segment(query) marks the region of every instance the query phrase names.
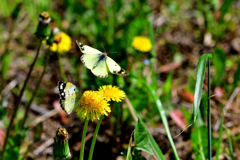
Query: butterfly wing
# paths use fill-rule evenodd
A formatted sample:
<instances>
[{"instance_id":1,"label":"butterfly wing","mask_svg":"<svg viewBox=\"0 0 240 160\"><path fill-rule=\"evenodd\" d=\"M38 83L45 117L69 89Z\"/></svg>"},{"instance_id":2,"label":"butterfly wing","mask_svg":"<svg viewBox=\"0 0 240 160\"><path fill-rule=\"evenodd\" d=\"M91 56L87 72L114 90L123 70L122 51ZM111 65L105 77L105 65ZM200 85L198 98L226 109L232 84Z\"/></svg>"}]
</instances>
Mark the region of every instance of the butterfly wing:
<instances>
[{"instance_id":1,"label":"butterfly wing","mask_svg":"<svg viewBox=\"0 0 240 160\"><path fill-rule=\"evenodd\" d=\"M108 69L111 73L124 76L127 76L128 74L125 70L120 67L114 60L109 57L107 57L106 61Z\"/></svg>"},{"instance_id":2,"label":"butterfly wing","mask_svg":"<svg viewBox=\"0 0 240 160\"><path fill-rule=\"evenodd\" d=\"M94 75L101 78L105 78L108 77L108 71L106 62L106 58L104 59L99 60L96 66L92 69L91 70Z\"/></svg>"},{"instance_id":3,"label":"butterfly wing","mask_svg":"<svg viewBox=\"0 0 240 160\"><path fill-rule=\"evenodd\" d=\"M97 54L102 53L102 52L98 50L84 44L78 41L76 41L76 42L82 53L87 54Z\"/></svg>"},{"instance_id":4,"label":"butterfly wing","mask_svg":"<svg viewBox=\"0 0 240 160\"><path fill-rule=\"evenodd\" d=\"M85 53L81 56L81 60L86 68L90 69L94 75L102 78L106 78L108 75L109 70L111 73L119 75L126 76L129 74L123 69L113 60L109 57L108 57L103 53L100 51L89 46L85 45L80 42L76 41L76 42L80 49L82 53Z\"/></svg>"},{"instance_id":5,"label":"butterfly wing","mask_svg":"<svg viewBox=\"0 0 240 160\"><path fill-rule=\"evenodd\" d=\"M82 62L85 67L91 70L92 70L95 65L96 65L99 60L99 54L83 54L80 59L81 59Z\"/></svg>"},{"instance_id":6,"label":"butterfly wing","mask_svg":"<svg viewBox=\"0 0 240 160\"><path fill-rule=\"evenodd\" d=\"M58 87L60 95L60 102L61 108L69 114L76 108L80 101L81 95L81 93L79 89L73 84L69 82L68 83L62 82L58 82Z\"/></svg>"}]
</instances>

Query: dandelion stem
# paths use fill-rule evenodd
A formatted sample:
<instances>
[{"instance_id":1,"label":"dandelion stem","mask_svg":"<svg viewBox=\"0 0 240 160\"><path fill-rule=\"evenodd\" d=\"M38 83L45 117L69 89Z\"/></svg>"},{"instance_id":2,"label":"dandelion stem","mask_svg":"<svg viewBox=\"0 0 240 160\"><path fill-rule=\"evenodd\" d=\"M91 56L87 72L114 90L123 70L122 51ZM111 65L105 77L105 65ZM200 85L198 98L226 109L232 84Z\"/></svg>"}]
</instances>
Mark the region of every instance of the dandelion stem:
<instances>
[{"instance_id":1,"label":"dandelion stem","mask_svg":"<svg viewBox=\"0 0 240 160\"><path fill-rule=\"evenodd\" d=\"M207 109L208 113L208 122L207 120L208 124L208 158L209 160L213 159L210 157L212 157L211 142L211 117L210 102L210 98L211 100L210 95L210 60L208 57L208 98L209 96L208 101L208 111Z\"/></svg>"},{"instance_id":2,"label":"dandelion stem","mask_svg":"<svg viewBox=\"0 0 240 160\"><path fill-rule=\"evenodd\" d=\"M16 106L16 108L15 108L12 116L8 127L7 130L5 139L4 143L5 142L3 147L1 155L2 155L2 156L1 160L4 160L4 153L6 149L6 147L10 133L13 123L14 120L16 116L16 114L18 110L21 103L21 99L25 90L27 84L30 77L32 71L34 67L38 57L42 43L42 40L41 40L38 48L37 51L36 55L33 62L30 67L30 69L28 73L23 86L17 99Z\"/></svg>"},{"instance_id":3,"label":"dandelion stem","mask_svg":"<svg viewBox=\"0 0 240 160\"><path fill-rule=\"evenodd\" d=\"M103 118L103 115L101 115L96 127L96 129L95 129L92 141L89 154L88 160L92 160L93 154L94 149L95 145L98 132Z\"/></svg>"},{"instance_id":4,"label":"dandelion stem","mask_svg":"<svg viewBox=\"0 0 240 160\"><path fill-rule=\"evenodd\" d=\"M133 108L133 107L128 97L126 96L124 97L126 104L127 102L127 106L134 121L137 122L138 120Z\"/></svg>"},{"instance_id":5,"label":"dandelion stem","mask_svg":"<svg viewBox=\"0 0 240 160\"><path fill-rule=\"evenodd\" d=\"M45 74L47 70L48 62L49 64L50 53L50 49L49 47L48 51L44 56L45 61L44 68L41 75L37 85L29 102L26 107L25 112L22 123L21 124L21 128L24 128L25 123L28 116L27 116L29 112L30 108L31 105L34 98L35 97L39 87Z\"/></svg>"},{"instance_id":6,"label":"dandelion stem","mask_svg":"<svg viewBox=\"0 0 240 160\"><path fill-rule=\"evenodd\" d=\"M83 160L84 156L84 152L85 140L87 129L88 124L89 120L90 119L86 118L83 131L82 136L81 147L80 152L80 156L79 160Z\"/></svg>"},{"instance_id":7,"label":"dandelion stem","mask_svg":"<svg viewBox=\"0 0 240 160\"><path fill-rule=\"evenodd\" d=\"M58 50L57 48L57 53L58 57L59 67L62 79L63 79L63 81L67 82L67 79L62 65L60 53L59 54Z\"/></svg>"}]
</instances>

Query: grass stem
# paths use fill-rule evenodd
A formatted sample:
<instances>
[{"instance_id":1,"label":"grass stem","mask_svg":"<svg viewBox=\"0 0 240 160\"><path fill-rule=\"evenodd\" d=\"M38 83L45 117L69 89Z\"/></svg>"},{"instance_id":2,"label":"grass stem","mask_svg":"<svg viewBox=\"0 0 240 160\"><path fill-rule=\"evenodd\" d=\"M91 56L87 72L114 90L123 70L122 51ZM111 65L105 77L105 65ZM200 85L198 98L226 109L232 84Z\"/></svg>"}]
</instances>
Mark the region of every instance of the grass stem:
<instances>
[{"instance_id":1,"label":"grass stem","mask_svg":"<svg viewBox=\"0 0 240 160\"><path fill-rule=\"evenodd\" d=\"M27 84L29 80L31 73L32 72L36 62L39 55L40 49L42 44L42 40L41 40L38 48L37 51L36 55L32 64L31 63L30 69L28 73L23 86L17 99L16 105L15 105L16 107L15 108L12 116L8 127L7 130L5 139L1 155L2 155L1 158L2 156L1 160L4 160L4 155L6 148L7 144L11 129L12 129L14 118L15 120L16 114L17 112L21 103L21 100Z\"/></svg>"},{"instance_id":2,"label":"grass stem","mask_svg":"<svg viewBox=\"0 0 240 160\"><path fill-rule=\"evenodd\" d=\"M210 101L211 100L210 93L211 89L210 88L210 59L208 59L208 111L207 109L208 113L208 122L207 120L208 126L208 159L211 160L212 158L211 142L211 116Z\"/></svg>"},{"instance_id":3,"label":"grass stem","mask_svg":"<svg viewBox=\"0 0 240 160\"><path fill-rule=\"evenodd\" d=\"M25 112L22 123L21 124L21 128L24 128L25 123L28 116L27 116L30 110L30 107L34 99L34 97L35 97L39 87L45 74L47 70L48 65L50 56L50 49L49 47L48 51L44 56L45 61L44 68L40 77L37 85L35 89L31 98L26 107Z\"/></svg>"}]
</instances>

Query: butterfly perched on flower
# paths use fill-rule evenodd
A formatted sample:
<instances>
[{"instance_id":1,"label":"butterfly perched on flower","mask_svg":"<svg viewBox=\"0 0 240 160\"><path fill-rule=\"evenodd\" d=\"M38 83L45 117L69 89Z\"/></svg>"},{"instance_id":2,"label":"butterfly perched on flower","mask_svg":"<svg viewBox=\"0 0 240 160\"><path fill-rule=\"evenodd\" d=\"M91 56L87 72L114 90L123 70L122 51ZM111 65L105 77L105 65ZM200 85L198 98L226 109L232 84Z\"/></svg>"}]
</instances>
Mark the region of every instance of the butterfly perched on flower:
<instances>
[{"instance_id":1,"label":"butterfly perched on flower","mask_svg":"<svg viewBox=\"0 0 240 160\"><path fill-rule=\"evenodd\" d=\"M58 83L58 87L60 98L60 102L61 108L69 114L76 108L80 101L81 95L82 95L80 90L73 84L71 82L67 82L67 83L59 81Z\"/></svg>"},{"instance_id":2,"label":"butterfly perched on flower","mask_svg":"<svg viewBox=\"0 0 240 160\"><path fill-rule=\"evenodd\" d=\"M85 67L91 70L92 73L96 76L101 77L99 78L104 78L108 77L108 73L110 72L114 74L125 76L129 75L128 74L125 70L120 67L114 60L107 56L107 54L105 51L104 53L98 50L86 45L81 43L81 42L76 41L76 42L80 49L82 53L84 53L80 58Z\"/></svg>"}]
</instances>

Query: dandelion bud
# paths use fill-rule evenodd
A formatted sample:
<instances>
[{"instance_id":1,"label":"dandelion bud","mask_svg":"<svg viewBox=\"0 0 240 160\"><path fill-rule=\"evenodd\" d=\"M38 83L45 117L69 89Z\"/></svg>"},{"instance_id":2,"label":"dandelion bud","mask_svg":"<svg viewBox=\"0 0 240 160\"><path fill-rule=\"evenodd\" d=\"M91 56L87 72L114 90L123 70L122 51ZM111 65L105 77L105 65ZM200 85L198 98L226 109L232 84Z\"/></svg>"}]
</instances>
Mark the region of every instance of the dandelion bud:
<instances>
[{"instance_id":1,"label":"dandelion bud","mask_svg":"<svg viewBox=\"0 0 240 160\"><path fill-rule=\"evenodd\" d=\"M39 16L38 21L39 19L39 22L36 33L35 33L38 38L40 39L44 39L48 38L48 37L50 34L50 28L49 24L51 20L50 16L48 12L42 12Z\"/></svg>"},{"instance_id":2,"label":"dandelion bud","mask_svg":"<svg viewBox=\"0 0 240 160\"><path fill-rule=\"evenodd\" d=\"M68 142L68 133L65 128L60 128L60 127L57 129L56 136L54 139L55 143L54 144L53 155L54 159L62 160L65 159L69 159L71 155L70 152Z\"/></svg>"},{"instance_id":3,"label":"dandelion bud","mask_svg":"<svg viewBox=\"0 0 240 160\"><path fill-rule=\"evenodd\" d=\"M49 24L51 20L50 16L48 12L42 12L39 16L39 21L45 24Z\"/></svg>"}]
</instances>

